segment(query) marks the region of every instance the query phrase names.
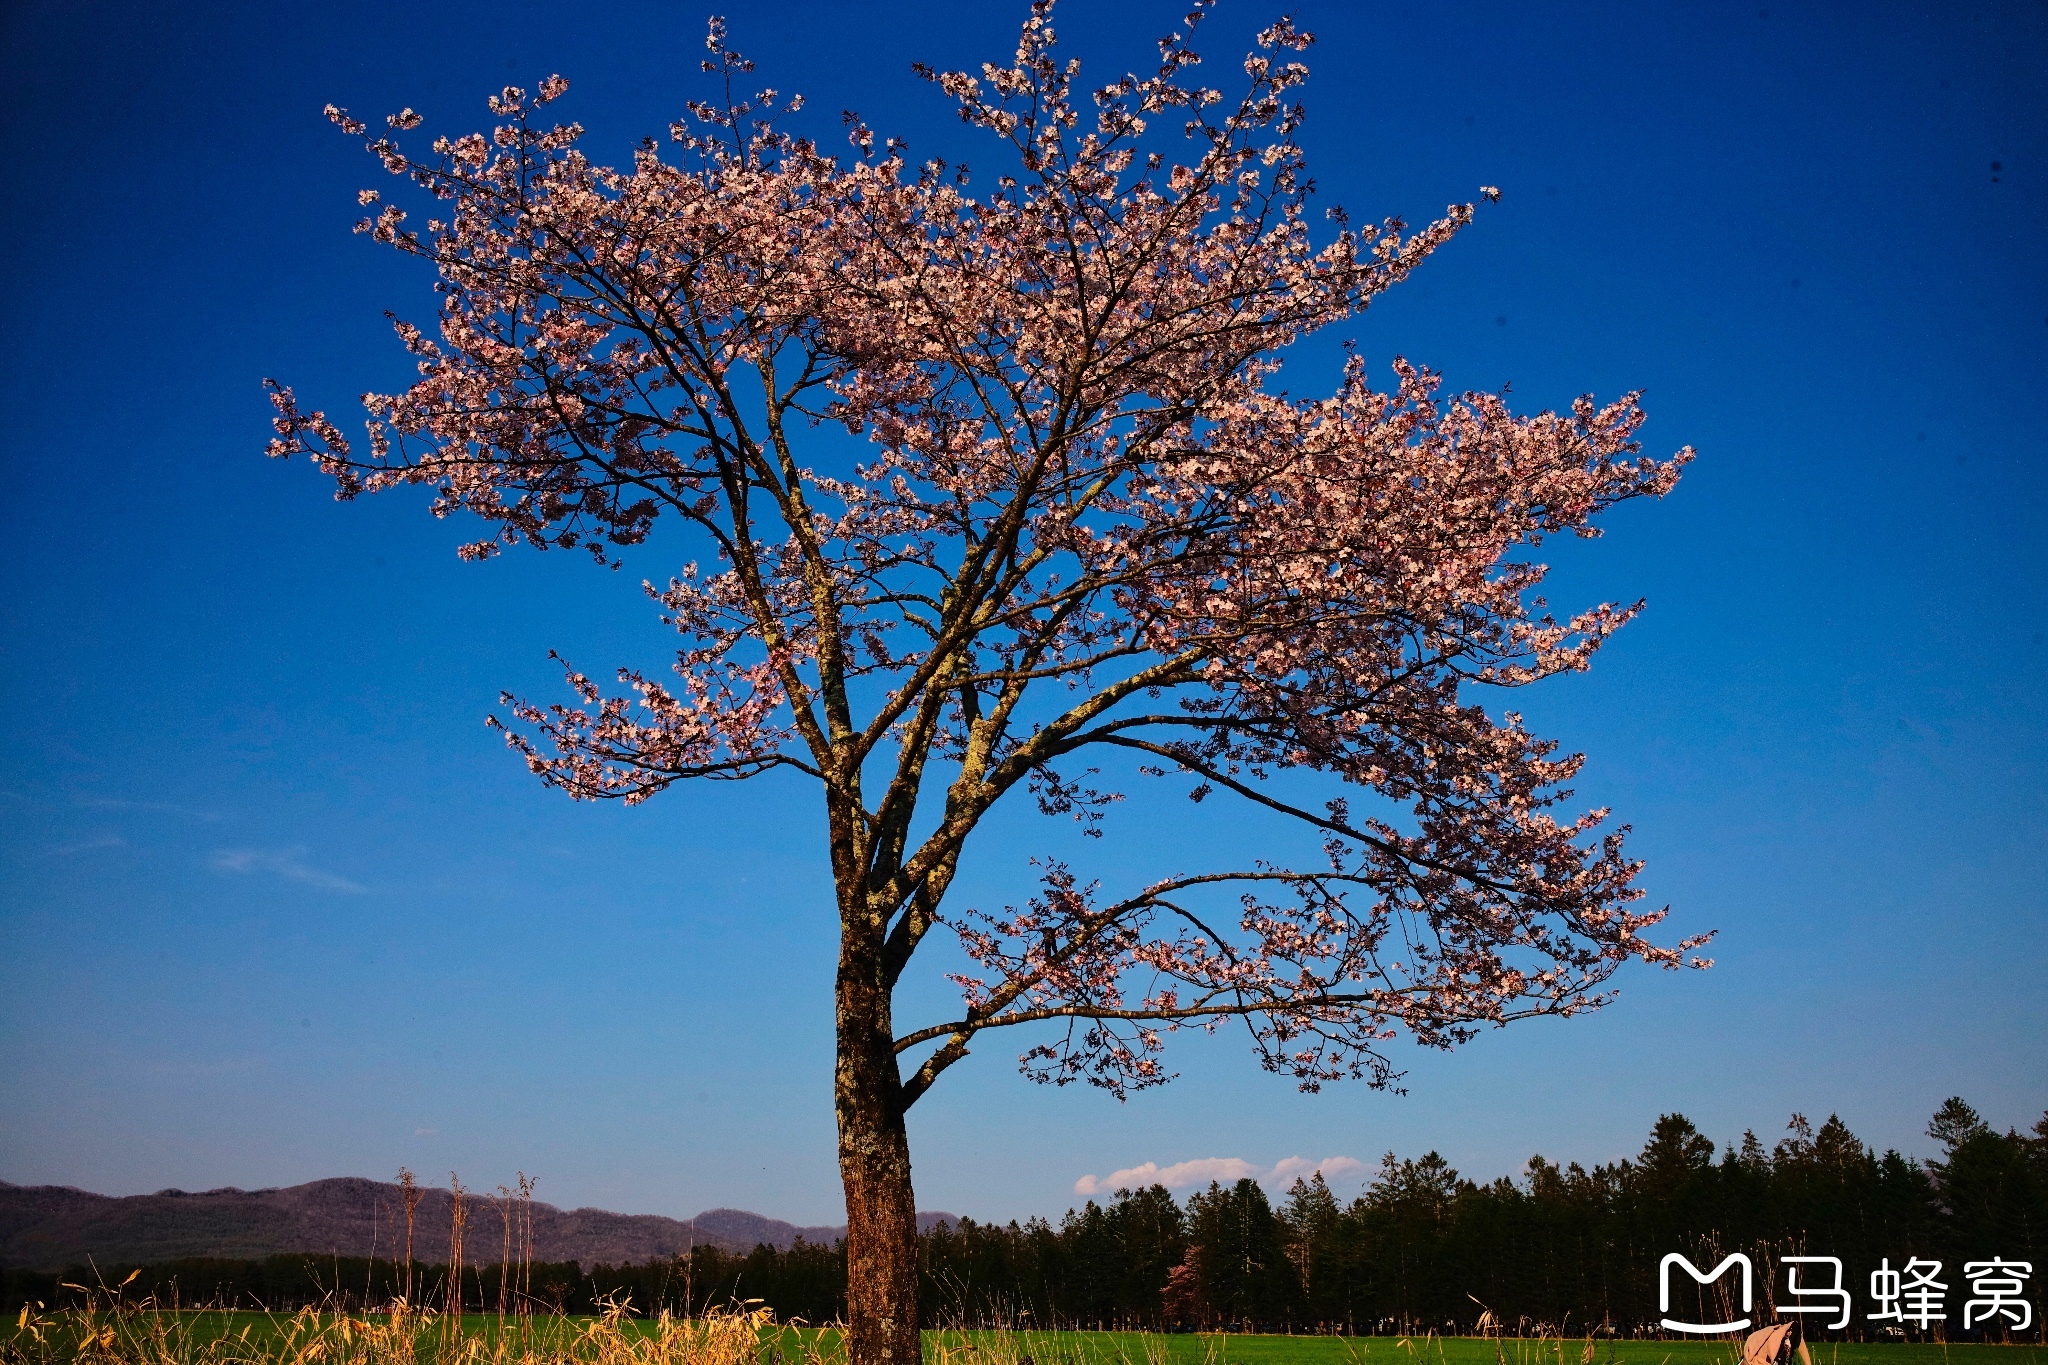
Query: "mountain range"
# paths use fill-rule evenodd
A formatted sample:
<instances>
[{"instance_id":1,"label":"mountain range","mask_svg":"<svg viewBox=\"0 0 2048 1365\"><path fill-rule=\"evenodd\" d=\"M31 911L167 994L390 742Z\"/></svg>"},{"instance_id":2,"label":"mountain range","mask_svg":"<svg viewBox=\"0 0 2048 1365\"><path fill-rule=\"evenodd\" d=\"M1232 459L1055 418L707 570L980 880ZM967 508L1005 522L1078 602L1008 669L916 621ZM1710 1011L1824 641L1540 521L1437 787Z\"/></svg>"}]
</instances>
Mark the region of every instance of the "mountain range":
<instances>
[{"instance_id":1,"label":"mountain range","mask_svg":"<svg viewBox=\"0 0 2048 1365\"><path fill-rule=\"evenodd\" d=\"M19 1186L0 1180L0 1266L52 1271L89 1262L105 1267L196 1257L255 1259L285 1253L395 1258L404 1256L407 1223L398 1185L347 1176L270 1189L223 1188L194 1193L174 1189L117 1198L65 1186ZM742 1254L764 1243L784 1250L797 1240L828 1245L844 1235L844 1226L802 1227L742 1210L715 1208L687 1220L581 1208L569 1210L534 1201L529 1211L535 1261L623 1264L673 1256L702 1244ZM448 1190L421 1188L413 1219L412 1256L417 1262L444 1263L449 1259L453 1196ZM468 1195L464 1259L472 1264L497 1261L504 1248L505 1214L498 1199ZM950 1213L919 1213L920 1229L957 1220Z\"/></svg>"}]
</instances>

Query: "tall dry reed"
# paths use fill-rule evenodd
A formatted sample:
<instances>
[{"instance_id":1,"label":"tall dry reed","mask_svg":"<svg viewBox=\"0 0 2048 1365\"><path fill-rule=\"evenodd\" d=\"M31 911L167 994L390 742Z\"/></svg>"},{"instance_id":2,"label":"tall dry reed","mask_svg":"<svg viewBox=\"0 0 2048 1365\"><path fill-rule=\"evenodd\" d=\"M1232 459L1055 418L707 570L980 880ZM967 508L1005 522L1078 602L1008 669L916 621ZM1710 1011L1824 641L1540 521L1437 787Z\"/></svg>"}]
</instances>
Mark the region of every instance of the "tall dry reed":
<instances>
[{"instance_id":1,"label":"tall dry reed","mask_svg":"<svg viewBox=\"0 0 2048 1365\"><path fill-rule=\"evenodd\" d=\"M54 1311L25 1307L10 1332L0 1324L0 1365L829 1365L814 1338L798 1337L794 1354L765 1309L741 1308L686 1321L666 1315L650 1321L632 1319L626 1303L609 1303L595 1319L574 1319L558 1315L532 1322L529 1330L495 1330L489 1322L465 1332L440 1311L413 1308L398 1299L384 1312L360 1313L315 1306L289 1315L192 1310L147 1299L128 1301L116 1290L93 1293L82 1307Z\"/></svg>"}]
</instances>

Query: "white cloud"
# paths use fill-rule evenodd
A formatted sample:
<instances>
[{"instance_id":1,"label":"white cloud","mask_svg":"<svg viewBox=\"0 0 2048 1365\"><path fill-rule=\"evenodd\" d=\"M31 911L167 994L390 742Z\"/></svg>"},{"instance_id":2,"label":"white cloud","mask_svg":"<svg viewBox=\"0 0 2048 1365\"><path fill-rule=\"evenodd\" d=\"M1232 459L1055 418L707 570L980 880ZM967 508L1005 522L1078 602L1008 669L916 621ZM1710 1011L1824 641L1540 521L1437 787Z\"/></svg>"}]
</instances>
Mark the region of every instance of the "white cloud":
<instances>
[{"instance_id":1,"label":"white cloud","mask_svg":"<svg viewBox=\"0 0 2048 1365\"><path fill-rule=\"evenodd\" d=\"M1227 1184L1250 1177L1262 1184L1288 1185L1319 1170L1328 1181L1365 1169L1363 1162L1349 1156L1334 1156L1315 1161L1295 1156L1284 1159L1271 1168L1263 1168L1241 1158L1210 1157L1187 1160L1162 1167L1153 1161L1118 1170L1103 1178L1089 1173L1075 1182L1074 1193L1084 1196L1110 1194L1119 1189L1136 1188L1157 1184L1176 1190L1215 1182Z\"/></svg>"},{"instance_id":2,"label":"white cloud","mask_svg":"<svg viewBox=\"0 0 2048 1365\"><path fill-rule=\"evenodd\" d=\"M1348 1156L1330 1156L1314 1162L1302 1157L1294 1156L1278 1162L1266 1179L1266 1183L1289 1186L1297 1178L1305 1179L1319 1172L1327 1183L1366 1170L1365 1162Z\"/></svg>"},{"instance_id":3,"label":"white cloud","mask_svg":"<svg viewBox=\"0 0 2048 1365\"><path fill-rule=\"evenodd\" d=\"M175 815L204 822L217 822L223 817L217 812L170 803L101 797L97 798L80 798L76 804L89 809Z\"/></svg>"},{"instance_id":4,"label":"white cloud","mask_svg":"<svg viewBox=\"0 0 2048 1365\"><path fill-rule=\"evenodd\" d=\"M1230 1182L1249 1177L1257 1178L1259 1169L1241 1158L1201 1158L1179 1162L1163 1168L1153 1161L1115 1171L1105 1178L1086 1175L1075 1183L1076 1194L1089 1195L1112 1192L1120 1188L1138 1188L1157 1183L1173 1189L1205 1184L1211 1181Z\"/></svg>"},{"instance_id":5,"label":"white cloud","mask_svg":"<svg viewBox=\"0 0 2048 1365\"><path fill-rule=\"evenodd\" d=\"M324 891L362 895L367 888L344 877L307 865L303 860L306 849L303 845L277 850L247 849L217 849L209 859L209 866L218 871L245 874L262 871Z\"/></svg>"},{"instance_id":6,"label":"white cloud","mask_svg":"<svg viewBox=\"0 0 2048 1365\"><path fill-rule=\"evenodd\" d=\"M127 844L125 839L118 835L109 834L86 839L54 847L51 852L58 856L71 856L87 852L123 847Z\"/></svg>"}]
</instances>

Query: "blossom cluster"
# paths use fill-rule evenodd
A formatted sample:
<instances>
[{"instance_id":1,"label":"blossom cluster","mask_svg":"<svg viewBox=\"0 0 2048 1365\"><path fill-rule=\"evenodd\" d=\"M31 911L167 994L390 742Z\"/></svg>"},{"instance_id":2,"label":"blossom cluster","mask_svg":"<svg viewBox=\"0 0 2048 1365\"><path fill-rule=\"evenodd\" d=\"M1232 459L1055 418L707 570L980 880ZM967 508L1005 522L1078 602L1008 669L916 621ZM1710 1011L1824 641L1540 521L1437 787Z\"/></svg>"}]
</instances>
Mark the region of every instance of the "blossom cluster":
<instances>
[{"instance_id":1,"label":"blossom cluster","mask_svg":"<svg viewBox=\"0 0 2048 1365\"><path fill-rule=\"evenodd\" d=\"M730 93L751 68L714 24L705 68L725 87L619 169L594 163L546 109L568 91L560 76L491 98L495 127L406 150L410 108L375 129L337 108L328 116L432 205L424 231L372 189L358 230L435 268L441 302L433 326L395 324L418 376L403 392L367 395L363 448L278 384L273 455L309 455L347 498L415 485L486 527L461 553L479 559L515 545L580 550L614 567L673 525L695 560L644 589L678 637L673 684L624 668L618 696L570 668L571 703L508 702L507 737L537 776L579 798L645 799L675 781L794 767L819 781L833 825L842 921L874 938L888 987L931 928L952 927L971 959L960 1018L903 1034L901 1053L933 1044L906 1085L911 1100L987 1029L1064 1020L1066 1036L1026 1049L1027 1071L1124 1089L1160 1082L1164 1033L1244 1019L1263 1063L1311 1087L1344 1075L1391 1083L1384 1044L1399 1033L1442 1047L1515 1017L1590 1009L1623 962L1678 966L1702 939L1655 945L1620 830L1563 806L1580 761L1474 697L1580 669L1641 604L1602 604L1556 620L1536 598L1545 570L1526 553L1551 535L1591 536L1608 507L1669 491L1691 452L1643 457L1637 396L1518 417L1498 394L1444 395L1438 376L1402 360L1384 391L1355 357L1328 398L1281 392L1278 355L1293 341L1352 318L1473 220L1467 203L1413 232L1400 219L1314 231L1297 99L1309 37L1283 22L1260 35L1235 97L1194 82L1200 3L1152 69L1087 91L1056 53L1051 4L1039 0L1009 65L924 74L1013 165L983 186L851 120L841 156L788 129L801 100ZM1027 908L984 916L943 907L964 846L982 818L1020 785L1047 810L1096 819L1123 794L1062 773L1107 759L1297 818L1324 846L1319 863L1191 873L1107 900L1055 863ZM1345 795L1316 809L1282 798L1274 777L1320 773ZM1188 896L1240 895L1231 919L1207 918ZM866 456L835 460L845 431Z\"/></svg>"}]
</instances>

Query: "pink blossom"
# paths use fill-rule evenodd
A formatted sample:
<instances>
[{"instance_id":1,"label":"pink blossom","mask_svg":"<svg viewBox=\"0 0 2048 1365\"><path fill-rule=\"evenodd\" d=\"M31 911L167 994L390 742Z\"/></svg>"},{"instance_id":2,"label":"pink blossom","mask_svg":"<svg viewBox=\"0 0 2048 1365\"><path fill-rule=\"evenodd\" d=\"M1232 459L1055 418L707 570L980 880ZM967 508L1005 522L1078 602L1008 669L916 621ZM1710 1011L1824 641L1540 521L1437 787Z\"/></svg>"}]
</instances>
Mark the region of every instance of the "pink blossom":
<instances>
[{"instance_id":1,"label":"pink blossom","mask_svg":"<svg viewBox=\"0 0 2048 1365\"><path fill-rule=\"evenodd\" d=\"M1636 394L1526 416L1398 358L1384 388L1355 357L1326 396L1297 398L1275 383L1280 349L1352 318L1473 221L1467 203L1414 230L1397 218L1314 233L1296 97L1308 37L1283 22L1260 35L1235 96L1191 83L1199 6L1150 71L1082 90L1038 4L1008 65L922 74L1009 160L1009 174L977 183L849 120L853 157L839 160L778 122L798 103L734 84L752 69L713 24L704 65L726 88L616 169L585 158L578 125L542 121L566 80L492 97L493 129L439 140L419 158L330 105L327 116L436 205L425 237L387 204L359 230L437 269L441 303L431 326L397 325L419 377L399 394L371 394L364 450L276 384L273 455L308 454L347 497L421 485L437 515L480 519L469 559L517 545L578 550L611 567L669 525L699 558L643 591L677 639L670 680L622 668L612 690L570 669L566 704L506 700L505 737L539 779L580 799L644 800L682 778L742 779L783 767L816 782L829 819L844 934L897 978L931 928L948 927L971 959L956 1015L898 1034L907 1106L985 1032L1035 1027L1021 1062L1036 1078L1130 1090L1169 1080L1159 1054L1174 1030L1244 1022L1261 1064L1311 1089L1344 1076L1392 1085L1391 1039L1449 1048L1487 1026L1598 1007L1623 963L1678 967L1705 936L1657 945L1621 825L1569 804L1581 758L1527 731L1497 692L1583 669L1641 602L1547 612L1535 550L1550 535L1592 536L1612 505L1669 492L1692 453L1645 457ZM1145 780L1291 817L1323 846L1309 863L1197 869L1110 894L1052 861L1021 908L949 909L946 892L978 822L1019 788L1092 830L1125 794L1097 770L1114 759ZM865 439L859 468L820 467L812 433L827 425ZM1332 795L1305 806L1281 775L1322 777Z\"/></svg>"}]
</instances>

